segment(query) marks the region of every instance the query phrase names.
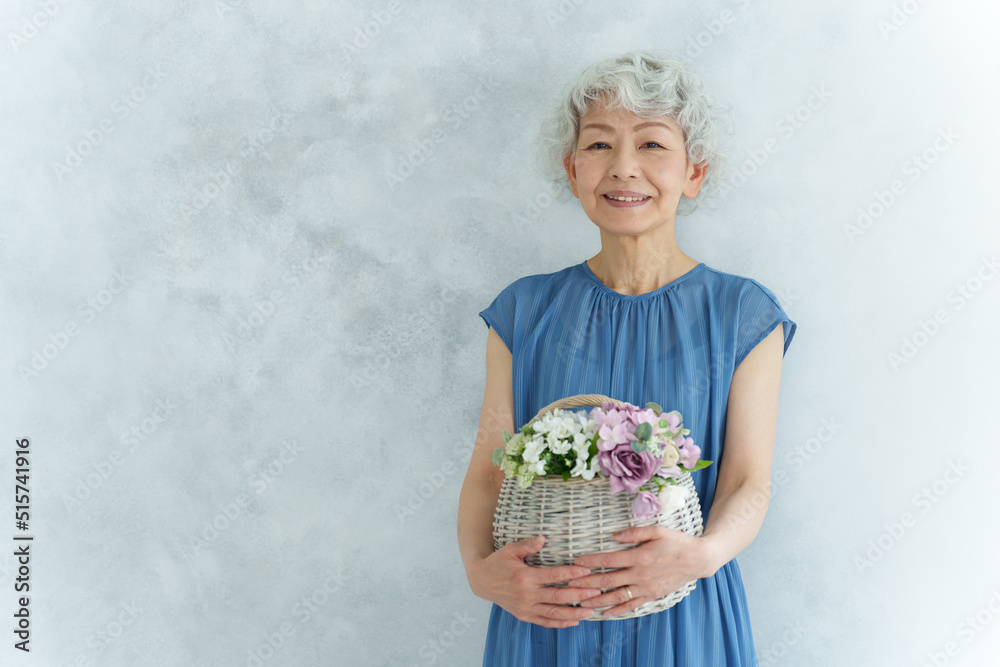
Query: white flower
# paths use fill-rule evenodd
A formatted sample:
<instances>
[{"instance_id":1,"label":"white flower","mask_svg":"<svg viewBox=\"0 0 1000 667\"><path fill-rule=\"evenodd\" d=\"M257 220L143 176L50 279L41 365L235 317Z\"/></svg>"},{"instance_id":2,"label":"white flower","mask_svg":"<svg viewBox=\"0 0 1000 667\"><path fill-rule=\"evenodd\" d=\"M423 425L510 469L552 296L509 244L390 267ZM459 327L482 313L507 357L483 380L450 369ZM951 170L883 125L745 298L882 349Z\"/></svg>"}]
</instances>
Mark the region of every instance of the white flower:
<instances>
[{"instance_id":1,"label":"white flower","mask_svg":"<svg viewBox=\"0 0 1000 667\"><path fill-rule=\"evenodd\" d=\"M573 471L580 469L579 476L588 481L592 479L600 470L600 468L597 455L590 459L587 455L581 455L578 459L571 474L577 474Z\"/></svg>"},{"instance_id":2,"label":"white flower","mask_svg":"<svg viewBox=\"0 0 1000 667\"><path fill-rule=\"evenodd\" d=\"M587 471L588 460L584 457L585 458L578 458L576 461L574 466L570 472L571 476L580 476Z\"/></svg>"},{"instance_id":3,"label":"white flower","mask_svg":"<svg viewBox=\"0 0 1000 667\"><path fill-rule=\"evenodd\" d=\"M668 514L680 510L686 505L688 496L688 489L680 485L671 483L666 483L659 492L658 497L662 514Z\"/></svg>"},{"instance_id":4,"label":"white flower","mask_svg":"<svg viewBox=\"0 0 1000 667\"><path fill-rule=\"evenodd\" d=\"M526 443L522 453L522 457L525 462L531 463L538 462L540 453L546 448L545 441L540 437L534 437Z\"/></svg>"},{"instance_id":5,"label":"white flower","mask_svg":"<svg viewBox=\"0 0 1000 667\"><path fill-rule=\"evenodd\" d=\"M572 445L571 441L567 439L562 439L555 437L554 432L550 432L545 439L549 450L556 454L562 455L568 453Z\"/></svg>"},{"instance_id":6,"label":"white flower","mask_svg":"<svg viewBox=\"0 0 1000 667\"><path fill-rule=\"evenodd\" d=\"M671 467L676 465L680 458L680 454L678 448L673 443L665 445L662 458L664 467Z\"/></svg>"},{"instance_id":7,"label":"white flower","mask_svg":"<svg viewBox=\"0 0 1000 667\"><path fill-rule=\"evenodd\" d=\"M539 460L529 465L528 469L537 475L545 475L545 465L546 465L544 460Z\"/></svg>"},{"instance_id":8,"label":"white flower","mask_svg":"<svg viewBox=\"0 0 1000 667\"><path fill-rule=\"evenodd\" d=\"M569 432L574 435L581 433L584 428L584 423L578 417L579 413L572 413L575 415L568 417L565 421L566 427Z\"/></svg>"}]
</instances>

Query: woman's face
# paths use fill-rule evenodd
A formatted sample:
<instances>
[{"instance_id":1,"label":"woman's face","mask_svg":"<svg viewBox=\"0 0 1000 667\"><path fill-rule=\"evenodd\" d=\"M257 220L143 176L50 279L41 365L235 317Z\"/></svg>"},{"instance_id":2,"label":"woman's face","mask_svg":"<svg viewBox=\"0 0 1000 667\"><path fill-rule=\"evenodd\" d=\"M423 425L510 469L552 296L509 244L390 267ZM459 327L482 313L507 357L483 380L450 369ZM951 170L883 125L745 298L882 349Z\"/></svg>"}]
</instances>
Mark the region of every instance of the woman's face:
<instances>
[{"instance_id":1,"label":"woman's face","mask_svg":"<svg viewBox=\"0 0 1000 667\"><path fill-rule=\"evenodd\" d=\"M576 152L567 155L564 162L571 187L586 213L601 229L614 234L638 235L664 224L673 224L681 194L691 198L697 194L706 173L706 166L697 166L688 162L682 129L676 122L666 117L647 119L622 111L608 112L604 107L595 104L581 119ZM622 201L611 198L620 196L640 197L640 201Z\"/></svg>"}]
</instances>

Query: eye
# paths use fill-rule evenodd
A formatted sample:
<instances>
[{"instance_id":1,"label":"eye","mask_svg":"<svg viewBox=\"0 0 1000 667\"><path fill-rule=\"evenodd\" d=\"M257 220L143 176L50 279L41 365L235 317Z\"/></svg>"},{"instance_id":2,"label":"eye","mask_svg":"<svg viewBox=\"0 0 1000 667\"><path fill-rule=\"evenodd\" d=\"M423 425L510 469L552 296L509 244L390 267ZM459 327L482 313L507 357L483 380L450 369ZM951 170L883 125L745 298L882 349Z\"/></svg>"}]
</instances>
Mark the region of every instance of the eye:
<instances>
[{"instance_id":1,"label":"eye","mask_svg":"<svg viewBox=\"0 0 1000 667\"><path fill-rule=\"evenodd\" d=\"M642 145L646 146L661 147L663 147L662 146L655 142L649 141L651 142L646 142Z\"/></svg>"},{"instance_id":2,"label":"eye","mask_svg":"<svg viewBox=\"0 0 1000 667\"><path fill-rule=\"evenodd\" d=\"M597 147L598 146L606 146L608 145L604 142L595 142L595 143L588 146L586 150Z\"/></svg>"}]
</instances>

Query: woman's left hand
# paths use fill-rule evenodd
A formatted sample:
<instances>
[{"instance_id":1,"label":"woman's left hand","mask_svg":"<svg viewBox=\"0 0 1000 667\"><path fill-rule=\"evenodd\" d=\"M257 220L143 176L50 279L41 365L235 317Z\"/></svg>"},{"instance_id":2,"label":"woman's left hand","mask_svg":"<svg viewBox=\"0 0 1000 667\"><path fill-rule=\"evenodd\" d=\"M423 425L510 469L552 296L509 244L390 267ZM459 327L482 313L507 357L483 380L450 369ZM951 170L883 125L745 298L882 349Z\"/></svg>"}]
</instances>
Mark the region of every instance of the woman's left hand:
<instances>
[{"instance_id":1,"label":"woman's left hand","mask_svg":"<svg viewBox=\"0 0 1000 667\"><path fill-rule=\"evenodd\" d=\"M576 558L573 564L593 568L623 568L613 572L593 574L571 580L569 586L614 589L581 602L581 606L594 607L616 605L604 611L604 617L616 616L637 608L643 604L663 597L683 587L687 582L713 575L718 568L714 568L710 541L699 537L693 537L681 531L658 526L628 528L613 534L618 541L631 543L640 542L640 546L616 552L586 554ZM630 600L626 587L633 593Z\"/></svg>"}]
</instances>

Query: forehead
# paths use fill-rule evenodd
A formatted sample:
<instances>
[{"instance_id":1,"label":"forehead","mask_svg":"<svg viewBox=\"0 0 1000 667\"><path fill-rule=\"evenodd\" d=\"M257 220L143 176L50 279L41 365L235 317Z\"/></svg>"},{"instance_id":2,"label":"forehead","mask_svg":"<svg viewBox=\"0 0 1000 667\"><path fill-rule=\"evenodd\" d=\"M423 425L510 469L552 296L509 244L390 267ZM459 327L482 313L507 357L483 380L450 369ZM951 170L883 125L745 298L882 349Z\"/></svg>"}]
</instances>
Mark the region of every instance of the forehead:
<instances>
[{"instance_id":1,"label":"forehead","mask_svg":"<svg viewBox=\"0 0 1000 667\"><path fill-rule=\"evenodd\" d=\"M621 109L610 111L601 106L589 110L580 118L580 132L588 131L635 131L647 128L654 128L680 134L681 129L677 122L667 116L663 116L652 118L643 117Z\"/></svg>"}]
</instances>

